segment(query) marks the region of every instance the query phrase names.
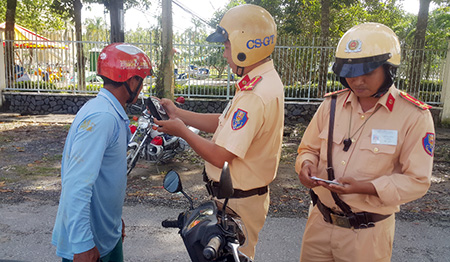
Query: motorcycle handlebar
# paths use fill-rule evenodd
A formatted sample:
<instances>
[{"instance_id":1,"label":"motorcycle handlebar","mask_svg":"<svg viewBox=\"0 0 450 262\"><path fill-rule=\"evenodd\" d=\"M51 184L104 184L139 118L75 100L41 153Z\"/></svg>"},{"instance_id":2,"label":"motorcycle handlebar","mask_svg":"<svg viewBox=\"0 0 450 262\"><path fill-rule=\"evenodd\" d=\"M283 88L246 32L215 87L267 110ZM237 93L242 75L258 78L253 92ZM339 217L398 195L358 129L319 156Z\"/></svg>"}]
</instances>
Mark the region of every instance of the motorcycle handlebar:
<instances>
[{"instance_id":1,"label":"motorcycle handlebar","mask_svg":"<svg viewBox=\"0 0 450 262\"><path fill-rule=\"evenodd\" d=\"M163 221L162 222L162 226L166 228L179 228L179 225L178 220L165 220Z\"/></svg>"},{"instance_id":2,"label":"motorcycle handlebar","mask_svg":"<svg viewBox=\"0 0 450 262\"><path fill-rule=\"evenodd\" d=\"M203 250L203 255L205 259L209 260L213 260L217 258L218 257L219 249L222 244L222 238L219 236L215 236L211 238L208 243Z\"/></svg>"}]
</instances>

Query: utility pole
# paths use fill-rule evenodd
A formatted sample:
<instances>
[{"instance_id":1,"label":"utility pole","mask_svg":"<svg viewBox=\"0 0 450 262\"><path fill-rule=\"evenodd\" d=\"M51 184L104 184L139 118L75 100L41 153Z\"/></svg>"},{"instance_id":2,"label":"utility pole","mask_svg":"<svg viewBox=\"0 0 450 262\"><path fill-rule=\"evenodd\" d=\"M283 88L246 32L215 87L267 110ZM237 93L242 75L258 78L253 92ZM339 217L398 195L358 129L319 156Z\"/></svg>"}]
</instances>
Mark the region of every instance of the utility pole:
<instances>
[{"instance_id":1,"label":"utility pole","mask_svg":"<svg viewBox=\"0 0 450 262\"><path fill-rule=\"evenodd\" d=\"M161 37L162 53L161 64L159 68L156 84L156 96L161 97L165 97L173 100L174 96L173 63L173 49L172 40L173 36L172 19L172 0L162 0L162 33Z\"/></svg>"},{"instance_id":2,"label":"utility pole","mask_svg":"<svg viewBox=\"0 0 450 262\"><path fill-rule=\"evenodd\" d=\"M15 36L15 22L17 2L16 0L11 1L7 1L5 20L5 45L4 45L6 73L6 86L11 87L14 83L14 62Z\"/></svg>"},{"instance_id":3,"label":"utility pole","mask_svg":"<svg viewBox=\"0 0 450 262\"><path fill-rule=\"evenodd\" d=\"M124 36L124 13L123 0L112 0L109 7L111 28L110 39L111 43L119 42L123 42L125 41Z\"/></svg>"},{"instance_id":4,"label":"utility pole","mask_svg":"<svg viewBox=\"0 0 450 262\"><path fill-rule=\"evenodd\" d=\"M443 109L441 115L441 123L445 126L450 126L450 38L447 39L448 43L447 56L444 68L445 71L443 73L444 77L443 82L441 97L441 101L443 104Z\"/></svg>"},{"instance_id":5,"label":"utility pole","mask_svg":"<svg viewBox=\"0 0 450 262\"><path fill-rule=\"evenodd\" d=\"M3 45L0 45L0 109L3 105L3 91L6 87L5 76L5 69L4 56L4 52ZM0 42L4 41L3 40L1 34L0 35Z\"/></svg>"},{"instance_id":6,"label":"utility pole","mask_svg":"<svg viewBox=\"0 0 450 262\"><path fill-rule=\"evenodd\" d=\"M86 90L85 64L84 54L82 40L82 24L81 20L82 4L81 0L74 0L73 4L74 6L75 33L76 45L76 51L77 57L76 68L78 77L77 81L78 85L78 91Z\"/></svg>"}]
</instances>

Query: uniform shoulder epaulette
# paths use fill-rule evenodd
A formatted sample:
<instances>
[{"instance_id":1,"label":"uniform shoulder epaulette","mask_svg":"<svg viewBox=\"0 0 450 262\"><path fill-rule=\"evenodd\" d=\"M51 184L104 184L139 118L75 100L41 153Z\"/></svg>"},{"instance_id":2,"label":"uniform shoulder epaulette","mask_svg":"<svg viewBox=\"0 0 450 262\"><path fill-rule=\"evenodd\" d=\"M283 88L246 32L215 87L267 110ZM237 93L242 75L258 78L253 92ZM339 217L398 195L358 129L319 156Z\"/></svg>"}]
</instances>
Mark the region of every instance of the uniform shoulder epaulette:
<instances>
[{"instance_id":1,"label":"uniform shoulder epaulette","mask_svg":"<svg viewBox=\"0 0 450 262\"><path fill-rule=\"evenodd\" d=\"M257 76L253 78L250 80L249 76L247 75L237 83L238 88L242 91L249 91L253 90L255 86L259 83L262 78L261 76Z\"/></svg>"},{"instance_id":2,"label":"uniform shoulder epaulette","mask_svg":"<svg viewBox=\"0 0 450 262\"><path fill-rule=\"evenodd\" d=\"M401 97L407 101L413 104L423 110L431 109L433 107L415 98L407 93L403 91L400 91L399 93L400 97Z\"/></svg>"},{"instance_id":3,"label":"uniform shoulder epaulette","mask_svg":"<svg viewBox=\"0 0 450 262\"><path fill-rule=\"evenodd\" d=\"M328 97L333 95L337 95L348 92L349 91L351 90L348 88L344 89L342 89L337 91L331 92L325 94L324 97Z\"/></svg>"}]
</instances>

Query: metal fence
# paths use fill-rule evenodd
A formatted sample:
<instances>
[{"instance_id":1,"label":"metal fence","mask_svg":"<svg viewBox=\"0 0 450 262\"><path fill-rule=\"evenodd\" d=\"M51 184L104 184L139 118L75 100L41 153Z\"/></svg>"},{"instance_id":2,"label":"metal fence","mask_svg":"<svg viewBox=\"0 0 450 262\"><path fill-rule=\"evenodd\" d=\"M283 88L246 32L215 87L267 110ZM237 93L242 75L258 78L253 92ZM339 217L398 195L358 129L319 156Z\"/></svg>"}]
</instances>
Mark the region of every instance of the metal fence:
<instances>
[{"instance_id":1,"label":"metal fence","mask_svg":"<svg viewBox=\"0 0 450 262\"><path fill-rule=\"evenodd\" d=\"M78 80L76 46L79 42L74 41L74 34L67 33L50 36L51 44L46 40L39 39L23 40L15 40L15 63L11 69L6 72L14 72L13 81L6 87L7 91L57 92L68 93L96 93L102 87L102 81L96 74L97 61L99 52L109 42L92 36L84 36L84 38L94 40L81 42L84 52L86 88L78 87ZM272 56L277 70L280 74L285 86L285 94L286 100L300 101L320 101L324 93L337 90L343 88L331 70L336 42L330 42L329 46L324 47L319 45L314 39L300 41L291 39L278 39L278 43ZM199 39L205 36L194 37L193 33L174 37L174 73L175 95L190 98L221 98L228 99L234 95L234 84L237 78L231 71L222 55L223 51L223 45L207 44ZM447 50L432 50L426 49L419 52L423 57L420 88L412 94L428 104L441 105L440 94L442 90L443 75ZM156 71L161 57L160 48L156 40L159 36L147 31L140 34L138 38L132 35L126 35L126 42L132 43L146 52L154 64ZM408 92L408 80L410 69L410 61L417 50L402 46L402 62L397 74L396 83L397 87ZM319 91L319 71L320 65L326 63L326 88ZM144 80L144 92L151 95L154 91L156 79L154 75ZM3 46L8 43L3 39Z\"/></svg>"}]
</instances>

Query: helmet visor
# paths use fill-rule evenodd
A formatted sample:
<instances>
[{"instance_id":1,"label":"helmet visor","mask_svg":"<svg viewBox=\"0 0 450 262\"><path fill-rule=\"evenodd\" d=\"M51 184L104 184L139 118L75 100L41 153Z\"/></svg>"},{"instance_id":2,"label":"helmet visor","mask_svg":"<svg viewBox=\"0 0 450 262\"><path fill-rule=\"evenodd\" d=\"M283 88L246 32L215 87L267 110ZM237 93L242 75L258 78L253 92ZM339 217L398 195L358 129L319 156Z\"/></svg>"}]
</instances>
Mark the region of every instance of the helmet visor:
<instances>
[{"instance_id":1,"label":"helmet visor","mask_svg":"<svg viewBox=\"0 0 450 262\"><path fill-rule=\"evenodd\" d=\"M390 54L385 54L379 56L373 57L353 59L347 59L337 58L332 68L333 72L340 77L347 78L357 77L365 74L369 73L385 63L390 58Z\"/></svg>"},{"instance_id":2,"label":"helmet visor","mask_svg":"<svg viewBox=\"0 0 450 262\"><path fill-rule=\"evenodd\" d=\"M216 31L207 37L206 40L208 42L215 42L224 43L227 39L228 41L228 34L226 30L223 27L219 26L218 25Z\"/></svg>"}]
</instances>

